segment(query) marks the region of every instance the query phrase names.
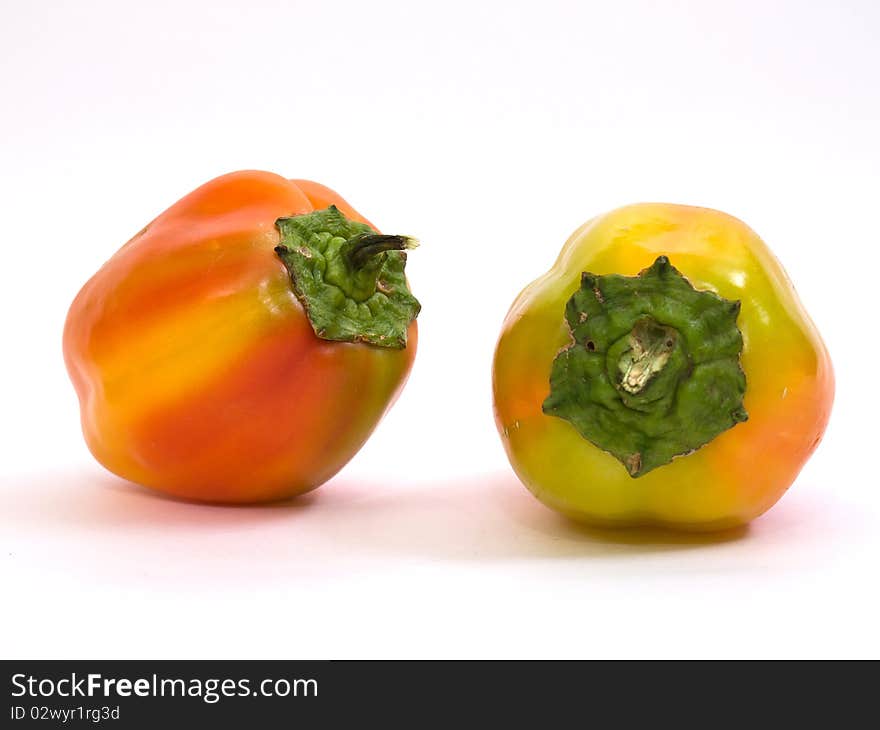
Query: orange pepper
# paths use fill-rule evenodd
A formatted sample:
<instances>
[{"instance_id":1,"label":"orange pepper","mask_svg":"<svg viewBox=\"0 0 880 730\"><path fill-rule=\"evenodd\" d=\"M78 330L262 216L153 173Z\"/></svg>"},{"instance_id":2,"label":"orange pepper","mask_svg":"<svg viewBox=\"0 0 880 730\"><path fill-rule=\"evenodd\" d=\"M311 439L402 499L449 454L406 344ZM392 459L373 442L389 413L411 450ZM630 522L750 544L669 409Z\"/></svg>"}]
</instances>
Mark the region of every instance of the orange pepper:
<instances>
[{"instance_id":1,"label":"orange pepper","mask_svg":"<svg viewBox=\"0 0 880 730\"><path fill-rule=\"evenodd\" d=\"M245 171L225 175L205 184L169 208L120 249L84 286L70 308L64 331L64 359L80 400L83 434L92 453L109 470L129 480L185 498L218 502L250 502L280 499L310 490L329 479L358 451L398 395L410 371L416 351L418 304L409 292L403 271L410 238L378 235L369 223L335 192L313 181L291 180L267 172Z\"/></svg>"}]
</instances>

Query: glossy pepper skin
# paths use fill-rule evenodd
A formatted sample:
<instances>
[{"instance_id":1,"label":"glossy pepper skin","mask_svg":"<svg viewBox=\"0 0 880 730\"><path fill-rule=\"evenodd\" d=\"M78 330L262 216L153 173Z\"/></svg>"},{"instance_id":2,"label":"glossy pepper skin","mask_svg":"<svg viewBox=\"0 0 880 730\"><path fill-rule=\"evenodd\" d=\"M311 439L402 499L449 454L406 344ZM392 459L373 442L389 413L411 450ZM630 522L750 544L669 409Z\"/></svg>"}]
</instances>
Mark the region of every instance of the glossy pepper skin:
<instances>
[{"instance_id":1,"label":"glossy pepper skin","mask_svg":"<svg viewBox=\"0 0 880 730\"><path fill-rule=\"evenodd\" d=\"M515 301L503 325L494 360L494 407L497 426L511 463L522 482L544 504L575 519L599 526L653 526L698 531L724 529L747 523L774 505L789 487L821 439L830 414L834 389L832 365L822 339L804 310L784 270L760 238L741 221L715 210L668 204L642 204L625 207L589 221L571 236L551 270L528 286ZM690 313L671 306L660 280L670 282L698 302ZM718 419L713 436L701 445L688 419L696 413L702 419ZM683 351L680 368L668 371L672 360L650 360L647 341L662 349ZM657 451L655 461L646 465L641 458L661 439L674 442L681 436L688 445ZM627 392L625 375L634 373L642 378ZM641 356L657 370L632 368ZM718 376L714 370L717 354L726 369ZM707 340L718 352L700 352ZM632 402L640 395L652 403ZM715 320L702 312L718 311ZM662 337L667 330L679 339Z\"/></svg>"},{"instance_id":2,"label":"glossy pepper skin","mask_svg":"<svg viewBox=\"0 0 880 730\"><path fill-rule=\"evenodd\" d=\"M242 503L281 499L307 491L329 479L358 451L402 389L416 353L418 304L400 332L403 346L385 347L358 341L333 341L317 336L284 259L279 220L310 221L315 210L333 214L344 224L366 229L367 221L330 189L310 181L288 179L268 172L246 171L224 175L196 189L160 215L117 252L81 289L68 312L63 339L65 362L80 400L82 428L89 448L102 465L128 480L190 500ZM394 256L402 279L403 252L380 250L376 262Z\"/></svg>"}]
</instances>

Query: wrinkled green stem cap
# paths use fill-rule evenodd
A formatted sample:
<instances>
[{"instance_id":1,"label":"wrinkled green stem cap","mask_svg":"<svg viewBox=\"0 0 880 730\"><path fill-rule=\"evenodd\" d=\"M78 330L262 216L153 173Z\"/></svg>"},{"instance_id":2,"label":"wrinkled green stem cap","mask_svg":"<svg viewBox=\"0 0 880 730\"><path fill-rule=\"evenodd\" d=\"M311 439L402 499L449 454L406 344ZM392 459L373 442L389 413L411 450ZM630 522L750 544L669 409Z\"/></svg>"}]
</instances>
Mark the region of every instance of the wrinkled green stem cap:
<instances>
[{"instance_id":1,"label":"wrinkled green stem cap","mask_svg":"<svg viewBox=\"0 0 880 730\"><path fill-rule=\"evenodd\" d=\"M406 347L408 327L420 312L420 306L409 290L405 275L406 249L416 248L417 242L410 237L378 234L369 225L347 219L334 205L327 209L302 215L277 219L276 224L281 234L281 243L275 250L288 269L293 289L304 308L316 335L323 339L345 342L361 342L376 346L401 349Z\"/></svg>"},{"instance_id":2,"label":"wrinkled green stem cap","mask_svg":"<svg viewBox=\"0 0 880 730\"><path fill-rule=\"evenodd\" d=\"M567 303L565 314L573 342L554 359L550 379L551 392L542 406L545 413L568 420L584 438L616 457L635 478L705 445L721 433L748 418L742 402L747 383L739 361L744 341L736 323L741 303L724 299L711 292L697 290L662 256L636 277L583 273L581 287Z\"/></svg>"}]
</instances>

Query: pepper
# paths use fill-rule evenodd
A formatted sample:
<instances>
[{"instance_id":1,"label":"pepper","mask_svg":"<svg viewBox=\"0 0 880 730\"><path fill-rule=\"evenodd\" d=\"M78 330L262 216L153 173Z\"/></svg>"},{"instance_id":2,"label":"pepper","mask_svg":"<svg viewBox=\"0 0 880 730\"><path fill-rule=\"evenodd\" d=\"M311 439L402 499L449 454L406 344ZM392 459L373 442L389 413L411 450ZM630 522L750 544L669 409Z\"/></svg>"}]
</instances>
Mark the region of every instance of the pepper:
<instances>
[{"instance_id":1,"label":"pepper","mask_svg":"<svg viewBox=\"0 0 880 730\"><path fill-rule=\"evenodd\" d=\"M416 351L418 303L410 292L404 273L406 253L416 243L409 237L382 235L335 192L313 181L289 180L269 172L243 171L216 178L181 199L126 243L82 288L68 311L63 342L66 364L80 401L83 433L91 452L107 469L127 479L186 499L236 503L275 500L309 491L329 479L358 451L398 395L410 371Z\"/></svg>"},{"instance_id":2,"label":"pepper","mask_svg":"<svg viewBox=\"0 0 880 730\"><path fill-rule=\"evenodd\" d=\"M760 238L741 221L715 210L670 204L640 204L622 208L587 222L569 238L552 269L521 292L506 317L494 355L493 386L496 424L512 466L523 483L544 504L576 520L600 526L655 526L696 531L724 529L747 523L777 503L821 440L830 414L835 384L831 362L821 337L802 306L784 270Z\"/></svg>"}]
</instances>

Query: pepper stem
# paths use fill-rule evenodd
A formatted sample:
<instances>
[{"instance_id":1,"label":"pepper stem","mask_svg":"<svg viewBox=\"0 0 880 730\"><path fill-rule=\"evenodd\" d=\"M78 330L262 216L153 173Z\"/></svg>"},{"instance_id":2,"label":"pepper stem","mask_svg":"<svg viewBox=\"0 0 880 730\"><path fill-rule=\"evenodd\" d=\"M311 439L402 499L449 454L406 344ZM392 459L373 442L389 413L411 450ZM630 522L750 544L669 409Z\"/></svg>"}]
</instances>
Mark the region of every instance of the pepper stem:
<instances>
[{"instance_id":1,"label":"pepper stem","mask_svg":"<svg viewBox=\"0 0 880 730\"><path fill-rule=\"evenodd\" d=\"M652 317L644 317L637 321L629 336L629 347L623 354L618 363L620 377L619 384L624 390L633 395L641 392L652 378L664 368L668 361L678 338L678 332L673 328L660 325Z\"/></svg>"},{"instance_id":2,"label":"pepper stem","mask_svg":"<svg viewBox=\"0 0 880 730\"><path fill-rule=\"evenodd\" d=\"M588 441L617 458L632 477L639 477L705 445L725 431L748 418L743 403L747 383L740 361L744 340L736 322L740 306L709 291L697 290L663 255L636 276L582 274L581 286L566 303L565 318L573 341L555 357L550 374L550 393L543 404L543 412L566 420Z\"/></svg>"},{"instance_id":3,"label":"pepper stem","mask_svg":"<svg viewBox=\"0 0 880 730\"><path fill-rule=\"evenodd\" d=\"M395 250L410 250L418 247L418 239L402 235L394 235L361 233L347 240L345 245L348 262L355 269L362 269L371 258L386 251Z\"/></svg>"},{"instance_id":4,"label":"pepper stem","mask_svg":"<svg viewBox=\"0 0 880 730\"><path fill-rule=\"evenodd\" d=\"M417 241L405 236L381 235L365 223L348 219L333 205L326 209L276 220L281 244L275 249L288 271L293 290L303 307L317 337L340 342L356 342L401 350L406 347L408 328L419 312L420 305L410 292L405 275L406 257L402 250L415 247Z\"/></svg>"}]
</instances>

